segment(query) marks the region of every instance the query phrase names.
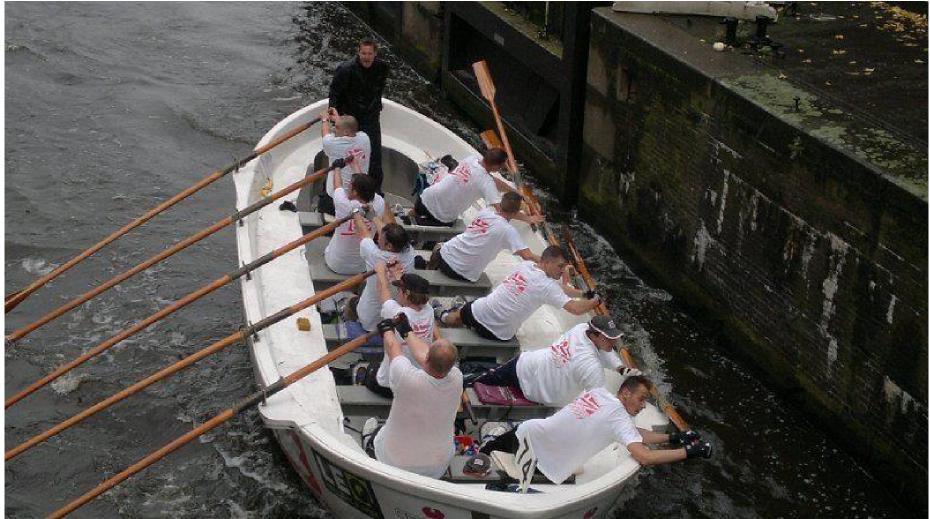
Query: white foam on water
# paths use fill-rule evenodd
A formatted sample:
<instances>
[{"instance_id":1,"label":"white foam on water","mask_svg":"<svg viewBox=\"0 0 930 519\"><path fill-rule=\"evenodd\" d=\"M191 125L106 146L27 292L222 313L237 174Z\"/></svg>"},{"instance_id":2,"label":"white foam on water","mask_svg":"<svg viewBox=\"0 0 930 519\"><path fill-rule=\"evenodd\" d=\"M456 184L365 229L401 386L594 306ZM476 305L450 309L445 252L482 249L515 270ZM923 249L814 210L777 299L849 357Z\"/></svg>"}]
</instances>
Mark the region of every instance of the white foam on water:
<instances>
[{"instance_id":1,"label":"white foam on water","mask_svg":"<svg viewBox=\"0 0 930 519\"><path fill-rule=\"evenodd\" d=\"M24 270L29 273L35 275L45 275L51 272L59 266L57 264L49 263L44 259L40 258L28 257L22 260L21 265Z\"/></svg>"},{"instance_id":2,"label":"white foam on water","mask_svg":"<svg viewBox=\"0 0 930 519\"><path fill-rule=\"evenodd\" d=\"M224 462L227 467L237 469L242 475L259 483L265 488L279 492L288 493L293 490L290 486L280 481L274 481L267 477L249 468L250 460L246 459L248 454L240 456L232 456L221 449L217 446L217 450L223 458Z\"/></svg>"},{"instance_id":3,"label":"white foam on water","mask_svg":"<svg viewBox=\"0 0 930 519\"><path fill-rule=\"evenodd\" d=\"M84 373L76 374L72 371L52 382L51 387L57 394L62 395L68 394L77 389L82 381L90 377L90 374Z\"/></svg>"}]
</instances>

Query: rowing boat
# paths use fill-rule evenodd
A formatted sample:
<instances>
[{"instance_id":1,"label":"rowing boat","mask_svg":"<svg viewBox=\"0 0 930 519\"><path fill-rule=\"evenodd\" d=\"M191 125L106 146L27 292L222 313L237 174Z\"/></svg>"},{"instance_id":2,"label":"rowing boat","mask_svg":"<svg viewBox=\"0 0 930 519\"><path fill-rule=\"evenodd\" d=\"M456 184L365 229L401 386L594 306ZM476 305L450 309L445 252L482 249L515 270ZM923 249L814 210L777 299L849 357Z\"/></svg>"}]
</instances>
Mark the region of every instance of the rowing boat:
<instances>
[{"instance_id":1,"label":"rowing boat","mask_svg":"<svg viewBox=\"0 0 930 519\"><path fill-rule=\"evenodd\" d=\"M462 456L456 456L446 477L436 480L383 464L369 457L361 447L359 428L368 417L387 417L390 401L368 391L364 386L344 384L337 370L321 370L269 398L258 408L264 424L272 431L291 464L312 493L337 517L420 518L494 518L607 517L618 505L622 489L641 468L619 444L613 444L587 462L569 484L533 483L529 494L487 489L488 480L461 475ZM384 182L388 205L410 207L410 192L420 164L447 154L459 160L478 151L444 126L398 103L385 99L381 116ZM248 344L258 387L264 388L321 356L342 341L342 325L322 322L320 308L311 307L249 337ZM339 280L322 262L322 244L315 242L285 255L241 280L245 320L253 324ZM277 147L233 174L237 208L246 207L270 191L295 182L325 162L319 133L310 131ZM321 216L311 208L317 186L287 196L299 208L296 213L270 205L235 228L240 263L248 264L275 248L299 237L308 226L319 225ZM544 305L523 324L512 343L488 343L467 330L443 329L444 335L459 346L460 357L506 361L519 351L546 347L568 328L586 319ZM503 251L489 266L475 288L457 285L436 271L429 271L440 298L467 292L479 296L498 284L516 264L519 259ZM469 419L469 430L478 436L488 424L547 416L555 410L541 406L513 407L483 405L473 399L475 423ZM275 125L258 143L260 147L315 117L328 106L325 98L292 114ZM468 209L453 229L405 225L420 240L440 240L462 229L481 208L481 202ZM664 431L669 421L651 404L634 419L638 427ZM521 222L513 222L527 245L538 255L548 245L544 237ZM616 391L621 380L616 373L608 373L608 389ZM361 357L344 359L341 368L347 368ZM306 319L311 326L298 326L298 320Z\"/></svg>"}]
</instances>

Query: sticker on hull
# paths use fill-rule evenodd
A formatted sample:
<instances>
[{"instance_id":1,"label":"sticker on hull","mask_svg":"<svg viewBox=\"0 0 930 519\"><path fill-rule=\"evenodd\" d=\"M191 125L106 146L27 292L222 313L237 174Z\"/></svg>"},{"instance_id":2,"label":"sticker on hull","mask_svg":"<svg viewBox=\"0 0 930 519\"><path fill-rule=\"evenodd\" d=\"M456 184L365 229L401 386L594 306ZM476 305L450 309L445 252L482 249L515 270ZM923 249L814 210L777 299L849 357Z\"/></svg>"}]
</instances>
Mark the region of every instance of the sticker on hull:
<instances>
[{"instance_id":1,"label":"sticker on hull","mask_svg":"<svg viewBox=\"0 0 930 519\"><path fill-rule=\"evenodd\" d=\"M315 450L311 449L312 456L320 471L324 485L331 492L345 502L366 515L378 519L383 519L380 506L370 483L366 480L337 466L318 454Z\"/></svg>"}]
</instances>

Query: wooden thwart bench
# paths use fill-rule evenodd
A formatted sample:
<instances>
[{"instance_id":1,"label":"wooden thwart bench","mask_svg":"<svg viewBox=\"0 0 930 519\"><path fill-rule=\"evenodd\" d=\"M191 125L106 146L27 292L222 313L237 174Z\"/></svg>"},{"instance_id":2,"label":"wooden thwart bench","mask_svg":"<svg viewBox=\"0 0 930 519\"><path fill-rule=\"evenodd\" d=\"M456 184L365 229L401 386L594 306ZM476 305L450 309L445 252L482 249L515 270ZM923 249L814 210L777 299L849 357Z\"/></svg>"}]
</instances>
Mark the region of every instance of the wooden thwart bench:
<instances>
[{"instance_id":1,"label":"wooden thwart bench","mask_svg":"<svg viewBox=\"0 0 930 519\"><path fill-rule=\"evenodd\" d=\"M336 386L337 395L345 416L371 416L386 419L390 410L392 400L373 393L364 386L348 385L344 386ZM476 417L491 420L502 420L507 419L522 420L547 417L553 414L558 409L540 405L536 406L512 406L488 405L482 404L472 389L468 388L466 392L469 398Z\"/></svg>"},{"instance_id":2,"label":"wooden thwart bench","mask_svg":"<svg viewBox=\"0 0 930 519\"><path fill-rule=\"evenodd\" d=\"M519 343L515 340L503 342L488 340L465 328L443 328L439 331L443 337L451 341L458 348L460 358L479 357L492 357L501 361L512 358L519 350ZM328 349L332 349L347 341L344 326L340 324L328 324L323 326L323 332Z\"/></svg>"},{"instance_id":3,"label":"wooden thwart bench","mask_svg":"<svg viewBox=\"0 0 930 519\"><path fill-rule=\"evenodd\" d=\"M421 276L430 283L430 294L436 296L453 296L457 295L470 296L483 296L489 293L491 289L491 283L487 276L483 273L476 283L452 279L438 270L422 270L416 269L415 273ZM346 279L351 276L334 273L326 264L322 252L325 247L326 240L319 239L315 245L307 248L307 258L310 269L311 278L317 290L329 287Z\"/></svg>"},{"instance_id":4,"label":"wooden thwart bench","mask_svg":"<svg viewBox=\"0 0 930 519\"><path fill-rule=\"evenodd\" d=\"M414 241L445 241L465 231L465 223L459 218L452 227L436 226L426 226L414 224L406 224L398 218L398 222L409 233ZM320 212L298 212L299 221L302 227L309 229L320 227L325 224L321 221ZM326 223L335 219L327 214Z\"/></svg>"}]
</instances>

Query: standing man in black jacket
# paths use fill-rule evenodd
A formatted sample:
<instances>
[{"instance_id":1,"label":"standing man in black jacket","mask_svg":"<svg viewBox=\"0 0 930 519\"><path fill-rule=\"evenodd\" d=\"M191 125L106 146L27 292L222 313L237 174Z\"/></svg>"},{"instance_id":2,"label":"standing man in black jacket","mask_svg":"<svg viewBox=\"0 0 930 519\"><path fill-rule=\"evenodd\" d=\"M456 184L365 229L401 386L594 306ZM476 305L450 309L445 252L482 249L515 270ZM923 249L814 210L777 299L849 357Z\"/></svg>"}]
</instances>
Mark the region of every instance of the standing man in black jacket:
<instances>
[{"instance_id":1,"label":"standing man in black jacket","mask_svg":"<svg viewBox=\"0 0 930 519\"><path fill-rule=\"evenodd\" d=\"M380 114L382 108L381 99L390 70L388 65L377 57L378 44L371 39L362 39L359 44L357 57L339 65L334 73L329 92L329 106L337 109L340 115L353 115L359 123L359 129L369 136L371 147L371 155L368 174L376 181L378 193L382 192L382 180Z\"/></svg>"}]
</instances>

